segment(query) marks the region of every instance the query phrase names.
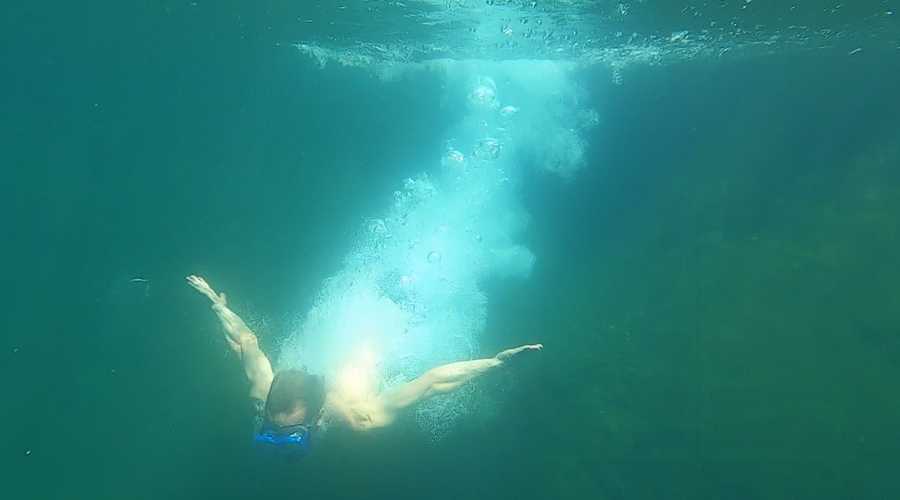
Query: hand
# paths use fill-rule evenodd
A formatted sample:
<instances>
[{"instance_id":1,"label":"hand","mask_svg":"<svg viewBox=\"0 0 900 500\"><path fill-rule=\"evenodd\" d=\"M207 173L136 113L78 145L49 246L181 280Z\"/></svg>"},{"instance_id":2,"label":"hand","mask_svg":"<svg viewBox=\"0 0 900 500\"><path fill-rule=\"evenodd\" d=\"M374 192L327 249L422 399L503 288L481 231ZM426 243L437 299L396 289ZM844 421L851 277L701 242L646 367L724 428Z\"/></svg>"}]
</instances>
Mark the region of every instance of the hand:
<instances>
[{"instance_id":1,"label":"hand","mask_svg":"<svg viewBox=\"0 0 900 500\"><path fill-rule=\"evenodd\" d=\"M192 275L187 277L188 284L207 297L215 304L226 305L225 293L218 295L216 293L204 279L195 275Z\"/></svg>"},{"instance_id":2,"label":"hand","mask_svg":"<svg viewBox=\"0 0 900 500\"><path fill-rule=\"evenodd\" d=\"M528 350L540 350L543 348L543 344L535 344L531 345L526 345L511 349L504 350L496 355L495 358L501 362L523 351Z\"/></svg>"}]
</instances>

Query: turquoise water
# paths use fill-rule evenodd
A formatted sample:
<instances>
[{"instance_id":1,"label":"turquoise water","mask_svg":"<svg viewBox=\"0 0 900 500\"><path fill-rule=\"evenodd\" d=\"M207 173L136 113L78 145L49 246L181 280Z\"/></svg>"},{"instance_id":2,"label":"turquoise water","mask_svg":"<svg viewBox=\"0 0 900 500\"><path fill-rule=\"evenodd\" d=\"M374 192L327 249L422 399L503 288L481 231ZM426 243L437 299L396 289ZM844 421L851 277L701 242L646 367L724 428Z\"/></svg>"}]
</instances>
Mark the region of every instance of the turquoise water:
<instances>
[{"instance_id":1,"label":"turquoise water","mask_svg":"<svg viewBox=\"0 0 900 500\"><path fill-rule=\"evenodd\" d=\"M616 86L605 67L586 69L583 81L602 120L588 137L588 167L569 183L542 173L524 178L523 203L533 217L526 241L537 257L531 279L520 284L490 283L484 355L523 341L543 341L548 348L479 384L484 406L435 445L410 418L383 432L360 436L336 427L301 466L273 462L252 453L245 381L203 300L182 282L189 272L208 277L259 330L264 348L271 349L341 263L350 239L366 215L381 209L402 178L442 153L445 130L459 118L441 104L441 79L427 72L384 84L358 69L320 68L290 47L274 44L294 34L258 7L152 3L122 7L53 5L3 8L0 140L0 320L5 328L0 370L7 393L0 417L0 490L3 498L499 498L897 498L900 344L898 235L900 230L900 100L894 90L900 69L897 47L800 51L739 60L701 59L660 67L632 67Z\"/></svg>"}]
</instances>

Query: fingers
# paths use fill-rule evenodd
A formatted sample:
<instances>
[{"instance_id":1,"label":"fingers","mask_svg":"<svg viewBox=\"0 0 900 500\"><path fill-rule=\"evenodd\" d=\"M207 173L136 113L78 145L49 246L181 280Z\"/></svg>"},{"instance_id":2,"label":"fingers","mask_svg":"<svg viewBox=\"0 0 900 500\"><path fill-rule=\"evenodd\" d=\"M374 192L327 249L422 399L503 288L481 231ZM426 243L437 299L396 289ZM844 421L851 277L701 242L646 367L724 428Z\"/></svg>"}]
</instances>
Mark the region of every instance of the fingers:
<instances>
[{"instance_id":1,"label":"fingers","mask_svg":"<svg viewBox=\"0 0 900 500\"><path fill-rule=\"evenodd\" d=\"M508 349L497 354L495 358L501 361L503 361L517 354L527 350L539 350L543 348L543 344L534 344L532 345L524 345L516 348Z\"/></svg>"},{"instance_id":2,"label":"fingers","mask_svg":"<svg viewBox=\"0 0 900 500\"><path fill-rule=\"evenodd\" d=\"M191 275L186 277L188 284L215 302L221 301L224 305L224 294L222 294L221 299L214 291L204 279L195 275Z\"/></svg>"},{"instance_id":3,"label":"fingers","mask_svg":"<svg viewBox=\"0 0 900 500\"><path fill-rule=\"evenodd\" d=\"M191 275L186 277L187 282L193 287L199 289L200 289L202 284L204 283L203 279L198 277L194 275Z\"/></svg>"},{"instance_id":4,"label":"fingers","mask_svg":"<svg viewBox=\"0 0 900 500\"><path fill-rule=\"evenodd\" d=\"M192 285L195 286L208 286L208 285L204 279L195 275L191 275L186 277L187 281Z\"/></svg>"},{"instance_id":5,"label":"fingers","mask_svg":"<svg viewBox=\"0 0 900 500\"><path fill-rule=\"evenodd\" d=\"M194 275L191 275L186 278L189 284L193 287L198 290L203 291L211 289L211 288L208 284L204 279Z\"/></svg>"},{"instance_id":6,"label":"fingers","mask_svg":"<svg viewBox=\"0 0 900 500\"><path fill-rule=\"evenodd\" d=\"M520 347L508 350L508 356L511 356L527 350L539 350L543 349L543 344L533 344L529 345L524 345Z\"/></svg>"}]
</instances>

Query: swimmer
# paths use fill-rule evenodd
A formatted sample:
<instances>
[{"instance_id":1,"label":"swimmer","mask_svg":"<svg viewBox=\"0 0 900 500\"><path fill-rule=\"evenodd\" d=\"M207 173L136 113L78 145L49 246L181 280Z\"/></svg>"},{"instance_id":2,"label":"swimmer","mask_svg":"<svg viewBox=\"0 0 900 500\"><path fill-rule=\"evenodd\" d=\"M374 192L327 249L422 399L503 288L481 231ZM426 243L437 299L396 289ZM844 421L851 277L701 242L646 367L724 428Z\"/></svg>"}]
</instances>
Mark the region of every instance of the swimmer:
<instances>
[{"instance_id":1,"label":"swimmer","mask_svg":"<svg viewBox=\"0 0 900 500\"><path fill-rule=\"evenodd\" d=\"M338 374L333 381L326 381L303 370L290 369L274 373L270 362L259 346L257 337L240 317L228 308L225 293L217 294L203 278L194 275L186 277L189 284L212 301L212 307L222 325L226 341L242 362L245 374L250 383L250 396L257 414L254 441L262 450L281 456L290 461L299 459L308 452L311 432L328 421L343 421L356 431L367 431L385 427L393 423L401 411L436 395L447 393L480 376L501 366L511 357L524 351L542 349L542 344L526 345L503 351L491 358L457 362L430 369L417 379L377 394L375 378L358 366L349 366Z\"/></svg>"}]
</instances>

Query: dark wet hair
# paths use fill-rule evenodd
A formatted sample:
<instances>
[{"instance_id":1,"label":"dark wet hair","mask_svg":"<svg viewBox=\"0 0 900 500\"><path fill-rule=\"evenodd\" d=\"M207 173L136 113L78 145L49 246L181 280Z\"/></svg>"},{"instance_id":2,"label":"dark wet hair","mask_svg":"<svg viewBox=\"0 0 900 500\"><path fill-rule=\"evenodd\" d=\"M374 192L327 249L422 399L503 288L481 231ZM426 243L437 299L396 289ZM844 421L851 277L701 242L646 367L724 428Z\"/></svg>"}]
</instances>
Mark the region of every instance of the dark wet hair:
<instances>
[{"instance_id":1,"label":"dark wet hair","mask_svg":"<svg viewBox=\"0 0 900 500\"><path fill-rule=\"evenodd\" d=\"M301 370L293 369L280 371L275 375L266 400L266 413L267 417L272 415L290 413L299 407L305 408L307 424L316 419L325 402L326 394L324 382L321 377L310 375L305 368Z\"/></svg>"}]
</instances>

